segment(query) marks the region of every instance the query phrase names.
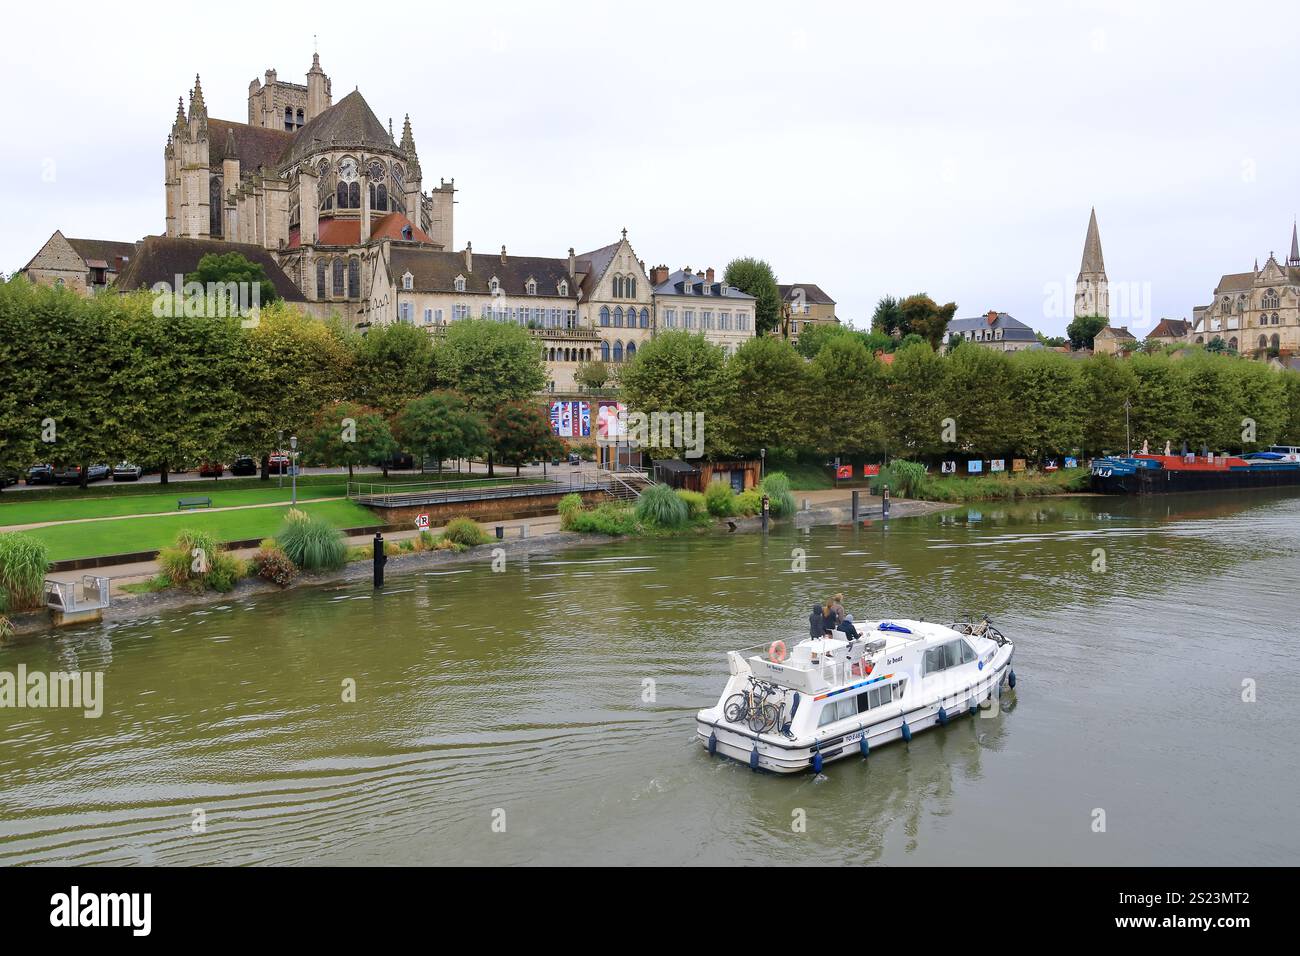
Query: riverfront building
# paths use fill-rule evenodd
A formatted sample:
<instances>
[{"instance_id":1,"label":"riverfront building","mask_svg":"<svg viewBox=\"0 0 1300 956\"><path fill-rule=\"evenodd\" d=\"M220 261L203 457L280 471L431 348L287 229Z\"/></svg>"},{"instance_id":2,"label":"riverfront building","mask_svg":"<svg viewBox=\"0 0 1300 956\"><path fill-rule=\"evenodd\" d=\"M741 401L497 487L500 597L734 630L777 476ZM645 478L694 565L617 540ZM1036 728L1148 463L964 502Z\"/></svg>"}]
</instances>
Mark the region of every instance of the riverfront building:
<instances>
[{"instance_id":1,"label":"riverfront building","mask_svg":"<svg viewBox=\"0 0 1300 956\"><path fill-rule=\"evenodd\" d=\"M1262 269L1256 261L1251 271L1223 275L1216 286L1211 303L1194 309L1191 329L1185 339L1192 343L1207 344L1220 337L1230 349L1260 357L1300 351L1300 238L1293 223L1289 255L1284 263L1279 263L1271 251Z\"/></svg>"},{"instance_id":2,"label":"riverfront building","mask_svg":"<svg viewBox=\"0 0 1300 956\"><path fill-rule=\"evenodd\" d=\"M729 355L754 336L755 298L717 279L714 268L694 272L688 267L672 272L663 264L651 270L657 327L662 330L681 330L703 334L707 340L722 347Z\"/></svg>"},{"instance_id":3,"label":"riverfront building","mask_svg":"<svg viewBox=\"0 0 1300 956\"><path fill-rule=\"evenodd\" d=\"M796 342L801 332L816 325L839 324L840 320L836 314L836 302L817 285L812 283L778 285L782 303L782 322L787 323L786 336L792 342Z\"/></svg>"},{"instance_id":4,"label":"riverfront building","mask_svg":"<svg viewBox=\"0 0 1300 956\"><path fill-rule=\"evenodd\" d=\"M1006 313L991 310L985 315L973 318L954 319L949 322L944 339L950 346L959 340L1002 352L1012 352L1039 346L1036 335L1030 327Z\"/></svg>"}]
</instances>

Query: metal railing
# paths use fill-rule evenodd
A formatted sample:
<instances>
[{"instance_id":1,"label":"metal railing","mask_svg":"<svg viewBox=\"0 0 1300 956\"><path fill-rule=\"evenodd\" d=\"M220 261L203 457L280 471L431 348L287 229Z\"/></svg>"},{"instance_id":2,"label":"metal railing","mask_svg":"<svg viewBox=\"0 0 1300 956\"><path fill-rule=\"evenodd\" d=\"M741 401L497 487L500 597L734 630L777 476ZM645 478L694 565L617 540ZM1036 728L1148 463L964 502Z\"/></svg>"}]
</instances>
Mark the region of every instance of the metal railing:
<instances>
[{"instance_id":1,"label":"metal railing","mask_svg":"<svg viewBox=\"0 0 1300 956\"><path fill-rule=\"evenodd\" d=\"M347 482L347 497L359 504L373 507L388 508L470 502L514 498L532 497L588 491L608 491L611 487L608 479L586 473L575 473L568 476L544 479L530 478L487 479L452 482L456 487L448 488L448 482L409 482L399 483Z\"/></svg>"},{"instance_id":2,"label":"metal railing","mask_svg":"<svg viewBox=\"0 0 1300 956\"><path fill-rule=\"evenodd\" d=\"M101 609L110 606L110 587L109 578L101 576L83 575L80 582L63 582L47 578L44 583L44 595L46 605L68 613Z\"/></svg>"}]
</instances>

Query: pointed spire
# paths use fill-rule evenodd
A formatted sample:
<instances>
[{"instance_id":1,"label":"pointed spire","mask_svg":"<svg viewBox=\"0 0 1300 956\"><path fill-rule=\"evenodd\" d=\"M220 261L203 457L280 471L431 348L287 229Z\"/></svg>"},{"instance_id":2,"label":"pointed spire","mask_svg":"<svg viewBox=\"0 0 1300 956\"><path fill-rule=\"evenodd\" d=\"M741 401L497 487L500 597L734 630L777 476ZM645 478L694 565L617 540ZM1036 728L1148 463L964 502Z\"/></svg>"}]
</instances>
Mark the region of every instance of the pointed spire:
<instances>
[{"instance_id":1,"label":"pointed spire","mask_svg":"<svg viewBox=\"0 0 1300 956\"><path fill-rule=\"evenodd\" d=\"M1287 264L1289 266L1300 266L1300 240L1297 235L1297 228L1295 220L1293 220L1293 232L1291 242L1291 249Z\"/></svg>"},{"instance_id":2,"label":"pointed spire","mask_svg":"<svg viewBox=\"0 0 1300 956\"><path fill-rule=\"evenodd\" d=\"M175 128L185 127L187 123L184 107L184 98L178 96L178 104L177 113L175 121Z\"/></svg>"},{"instance_id":3,"label":"pointed spire","mask_svg":"<svg viewBox=\"0 0 1300 956\"><path fill-rule=\"evenodd\" d=\"M194 86L191 92L190 107L190 118L192 119L196 116L201 116L206 117L206 108L201 87L200 77L197 73Z\"/></svg>"},{"instance_id":4,"label":"pointed spire","mask_svg":"<svg viewBox=\"0 0 1300 956\"><path fill-rule=\"evenodd\" d=\"M1098 226L1094 208L1093 208L1090 217L1081 264L1081 274L1100 274L1104 275L1105 271Z\"/></svg>"},{"instance_id":5,"label":"pointed spire","mask_svg":"<svg viewBox=\"0 0 1300 956\"><path fill-rule=\"evenodd\" d=\"M403 132L400 144L401 148L409 153L414 153L415 147L409 114L405 114Z\"/></svg>"}]
</instances>

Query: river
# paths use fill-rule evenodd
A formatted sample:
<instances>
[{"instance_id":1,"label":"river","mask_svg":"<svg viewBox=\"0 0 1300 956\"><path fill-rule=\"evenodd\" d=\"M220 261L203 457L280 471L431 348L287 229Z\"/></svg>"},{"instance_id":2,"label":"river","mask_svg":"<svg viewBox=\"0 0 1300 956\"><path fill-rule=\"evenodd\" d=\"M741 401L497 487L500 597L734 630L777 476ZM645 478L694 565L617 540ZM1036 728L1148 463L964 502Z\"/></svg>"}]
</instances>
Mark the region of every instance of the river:
<instances>
[{"instance_id":1,"label":"river","mask_svg":"<svg viewBox=\"0 0 1300 956\"><path fill-rule=\"evenodd\" d=\"M1084 497L1014 505L988 504L880 525L632 541L516 558L499 574L484 564L390 578L385 594L358 584L257 596L0 648L0 671L104 671L105 712L97 720L68 709L0 709L0 863L145 864L694 864L763 863L1296 864L1300 857L1293 807L1300 783L1296 591L1300 584L1300 494L1259 492L1233 499L1198 495L1140 499ZM945 622L987 612L1016 644L1017 687L996 716L968 718L827 766L823 776L774 777L706 754L694 738L693 711L716 700L726 673L725 650L801 634L811 601L839 589L856 618L913 616Z\"/></svg>"}]
</instances>

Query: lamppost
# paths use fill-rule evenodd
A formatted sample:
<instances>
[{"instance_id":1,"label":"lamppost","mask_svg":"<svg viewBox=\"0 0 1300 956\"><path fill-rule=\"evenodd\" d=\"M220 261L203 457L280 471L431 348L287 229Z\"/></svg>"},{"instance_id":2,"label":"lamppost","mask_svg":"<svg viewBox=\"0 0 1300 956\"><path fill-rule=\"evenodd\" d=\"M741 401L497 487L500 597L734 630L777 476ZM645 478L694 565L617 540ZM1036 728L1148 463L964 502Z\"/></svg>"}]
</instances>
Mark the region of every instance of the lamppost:
<instances>
[{"instance_id":1,"label":"lamppost","mask_svg":"<svg viewBox=\"0 0 1300 956\"><path fill-rule=\"evenodd\" d=\"M283 429L277 432L277 444L276 449L277 457L282 456L284 441ZM277 467L277 476L278 488L282 490L283 476L283 467Z\"/></svg>"},{"instance_id":2,"label":"lamppost","mask_svg":"<svg viewBox=\"0 0 1300 956\"><path fill-rule=\"evenodd\" d=\"M1132 457L1132 451L1130 433L1130 420L1129 416L1131 405L1130 400L1126 398L1124 405L1126 424L1126 443L1127 457Z\"/></svg>"},{"instance_id":3,"label":"lamppost","mask_svg":"<svg viewBox=\"0 0 1300 956\"><path fill-rule=\"evenodd\" d=\"M766 447L760 449L760 482L765 478L765 465Z\"/></svg>"},{"instance_id":4,"label":"lamppost","mask_svg":"<svg viewBox=\"0 0 1300 956\"><path fill-rule=\"evenodd\" d=\"M296 459L298 439L295 435L290 437L291 459L290 467L291 471L292 504L296 506L296 480L297 472Z\"/></svg>"}]
</instances>

